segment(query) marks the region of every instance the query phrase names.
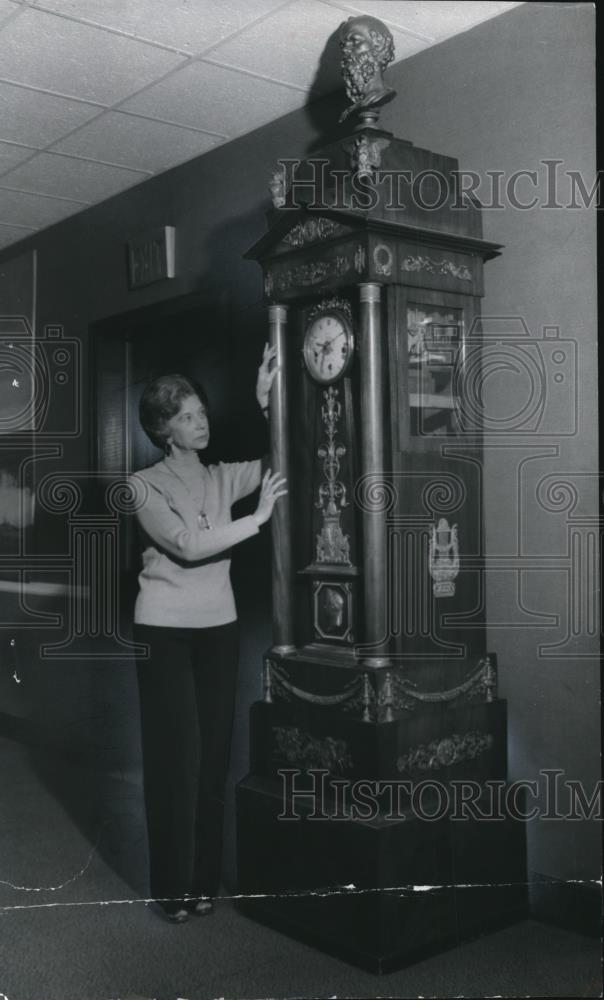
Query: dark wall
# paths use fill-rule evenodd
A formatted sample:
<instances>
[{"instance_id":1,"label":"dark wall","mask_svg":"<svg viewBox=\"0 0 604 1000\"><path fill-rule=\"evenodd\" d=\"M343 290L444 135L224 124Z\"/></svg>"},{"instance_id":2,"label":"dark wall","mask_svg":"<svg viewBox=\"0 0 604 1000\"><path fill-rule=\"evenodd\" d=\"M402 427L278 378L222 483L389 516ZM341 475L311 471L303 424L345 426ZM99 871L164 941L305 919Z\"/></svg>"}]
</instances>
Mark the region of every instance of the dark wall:
<instances>
[{"instance_id":1,"label":"dark wall","mask_svg":"<svg viewBox=\"0 0 604 1000\"><path fill-rule=\"evenodd\" d=\"M598 488L596 264L596 211L576 208L542 208L550 200L570 205L570 186L564 171L579 171L591 189L595 175L595 66L594 9L588 4L529 3L409 60L397 67L398 102L384 110L383 123L417 145L444 151L458 158L461 169L485 176L487 171L501 171L506 179L519 170L537 171L537 187L519 181L516 191L520 203L539 197L534 209L513 208L503 190L502 207L483 210L484 238L504 244L503 255L485 265L484 317L511 317L495 326L515 331L503 354L484 352L504 363L484 383L487 413L492 416L485 455L486 548L490 558L487 586L488 645L500 658L500 693L509 700L509 758L512 777L538 781L541 794L546 786L539 769L557 767L592 791L600 775L600 731L598 633L590 608L598 598L597 561L590 576L586 547L597 537ZM535 821L529 822L529 869L577 880L598 878L600 841L597 823ZM505 417L535 402L535 420L524 424L520 416L514 434L497 434ZM544 159L560 160L557 197L548 199ZM544 339L544 327L559 328L561 345ZM567 360L556 366L553 351L562 347ZM544 379L539 381L536 351L541 351ZM489 191L484 184L477 193L485 201Z\"/></svg>"},{"instance_id":2,"label":"dark wall","mask_svg":"<svg viewBox=\"0 0 604 1000\"><path fill-rule=\"evenodd\" d=\"M95 425L91 392L94 379L94 337L109 332L131 333L142 356L147 340L165 340L166 367L172 368L174 344L207 368L194 373L205 379L213 407L213 434L223 459L247 458L267 447L254 407L255 374L267 336L260 269L242 256L265 230L265 212L271 205L267 184L279 157L305 155L318 135L316 121L324 113L330 122L338 117L341 100L335 99L333 111L329 100L281 119L73 217L4 252L0 262L35 249L37 257L37 334L42 337L45 326L59 325L81 344L81 369L77 377L82 393L80 433L60 443L61 456L38 457L38 478L61 471L78 481L87 498L87 472L92 466ZM41 645L62 641L67 629L51 624L72 619L68 596L28 595L28 609L20 609L16 595L0 591L2 619L17 625L2 638L1 705L9 731L90 759L106 772L137 777L140 767L138 704L133 662L126 648L131 628L126 605L118 643L82 640L65 651L71 658L41 656ZM246 772L248 759L248 708L261 695L261 656L271 642L269 533L267 529L235 550L232 571L242 629L239 688L235 722L231 785ZM135 291L128 291L125 243L136 235L163 224L177 227L176 278ZM37 510L37 548L47 554L66 554L69 544L68 512ZM234 875L232 793L228 803L226 868ZM106 783L99 783L99 810L106 816L114 803L104 799ZM75 802L69 805L75 818L79 812ZM16 666L19 685L11 677ZM122 593L127 580L119 576Z\"/></svg>"},{"instance_id":3,"label":"dark wall","mask_svg":"<svg viewBox=\"0 0 604 1000\"><path fill-rule=\"evenodd\" d=\"M542 767L559 767L590 785L599 770L599 717L594 636L578 634L556 659L538 652L539 644L559 641L564 629L542 616L567 613L566 521L533 501L537 482L547 474L581 474L581 506L590 515L596 510L597 487L590 475L597 466L595 422L594 212L522 210L507 207L485 213L485 238L506 244L505 255L487 266L485 313L523 317L532 338L540 338L544 324L560 327L561 336L577 342L579 421L572 436L565 433L566 400L553 401L548 413L550 436L543 425L533 434L528 452L494 438L486 458L487 545L492 553L509 557L537 556L535 563L520 562L511 572L492 566L488 579L490 645L500 656L502 694L509 699L511 771L514 777L534 779ZM264 231L268 179L278 158L304 155L318 137L320 122L336 120L339 98L294 113L90 209L4 252L1 260L35 247L38 255L37 328L62 323L68 336L79 338L84 349L82 379L86 385L90 325L101 319L190 294L198 294L200 331L206 336L203 302L211 311L221 345L228 336L223 392L232 394L234 385L251 384L265 336L259 268L241 255ZM545 157L563 159L570 168L593 173L593 12L590 5L527 4L395 66L389 76L399 98L383 112L382 124L417 145L457 157L464 169L537 169ZM97 748L112 747L115 759L137 767L136 698L128 663L92 662L77 667L57 665L26 698L11 688L11 711L40 718L59 741L86 740L96 731L80 723L84 706L110 706L95 735ZM235 566L244 634L234 762L237 777L246 771L247 706L259 693L260 654L271 641L266 539L240 550ZM536 823L530 824L530 868L562 878L595 878L599 870L595 825ZM177 229L177 278L136 291L128 291L124 245L141 231L168 224ZM84 406L81 434L64 446L64 468L86 470L90 463L90 411ZM504 376L488 385L490 406L505 405L510 387ZM246 586L244 582L262 566L262 587ZM537 459L541 445L551 450Z\"/></svg>"}]
</instances>

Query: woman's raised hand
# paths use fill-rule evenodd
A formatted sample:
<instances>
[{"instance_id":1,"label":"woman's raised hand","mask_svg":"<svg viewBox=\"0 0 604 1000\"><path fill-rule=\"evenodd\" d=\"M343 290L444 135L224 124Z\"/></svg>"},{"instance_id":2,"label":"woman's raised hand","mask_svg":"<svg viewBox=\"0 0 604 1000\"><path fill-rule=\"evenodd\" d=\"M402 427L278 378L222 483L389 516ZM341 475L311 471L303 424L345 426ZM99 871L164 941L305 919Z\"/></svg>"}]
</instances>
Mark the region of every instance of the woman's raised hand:
<instances>
[{"instance_id":1,"label":"woman's raised hand","mask_svg":"<svg viewBox=\"0 0 604 1000\"><path fill-rule=\"evenodd\" d=\"M259 526L269 520L272 514L274 506L277 500L288 492L285 486L287 480L280 476L279 472L271 474L271 469L266 471L262 480L260 495L257 509L254 516Z\"/></svg>"},{"instance_id":2,"label":"woman's raised hand","mask_svg":"<svg viewBox=\"0 0 604 1000\"><path fill-rule=\"evenodd\" d=\"M272 363L276 357L277 350L275 346L271 347L266 343L264 347L262 362L259 367L258 371L256 387L256 397L259 405L264 411L268 406L269 393L274 379L277 373L281 368L277 365L271 368Z\"/></svg>"}]
</instances>

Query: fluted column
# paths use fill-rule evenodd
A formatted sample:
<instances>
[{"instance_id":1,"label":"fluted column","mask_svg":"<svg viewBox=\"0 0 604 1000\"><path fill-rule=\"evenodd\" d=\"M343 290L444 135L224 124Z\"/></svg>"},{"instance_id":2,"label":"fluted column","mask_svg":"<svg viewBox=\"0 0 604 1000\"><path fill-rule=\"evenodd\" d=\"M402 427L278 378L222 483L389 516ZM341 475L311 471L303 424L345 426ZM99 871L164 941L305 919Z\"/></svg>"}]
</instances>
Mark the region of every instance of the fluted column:
<instances>
[{"instance_id":1,"label":"fluted column","mask_svg":"<svg viewBox=\"0 0 604 1000\"><path fill-rule=\"evenodd\" d=\"M273 651L282 653L294 651L293 584L291 531L291 494L289 492L277 501L271 521L272 539ZM274 304L269 306L269 327L270 345L276 348L276 363L280 369L271 388L270 422L271 468L288 478L288 489L291 491L289 445L289 404L286 387L287 353L286 334L287 306Z\"/></svg>"},{"instance_id":2,"label":"fluted column","mask_svg":"<svg viewBox=\"0 0 604 1000\"><path fill-rule=\"evenodd\" d=\"M379 476L385 473L384 386L384 368L381 325L380 286L374 283L360 284L360 350L361 372L361 476ZM364 647L372 646L374 651L365 656L365 663L375 667L387 666L388 661L387 595L386 591L387 531L385 510L371 510L365 504L362 514L364 561L364 616L365 624Z\"/></svg>"}]
</instances>

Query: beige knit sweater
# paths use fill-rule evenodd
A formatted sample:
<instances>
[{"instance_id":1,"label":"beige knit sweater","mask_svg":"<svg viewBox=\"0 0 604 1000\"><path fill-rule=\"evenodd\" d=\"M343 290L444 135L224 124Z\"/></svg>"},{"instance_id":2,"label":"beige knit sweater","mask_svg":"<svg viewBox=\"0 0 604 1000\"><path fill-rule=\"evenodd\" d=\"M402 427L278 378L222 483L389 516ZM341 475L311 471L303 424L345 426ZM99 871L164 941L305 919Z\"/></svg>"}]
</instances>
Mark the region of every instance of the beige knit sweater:
<instances>
[{"instance_id":1,"label":"beige knit sweater","mask_svg":"<svg viewBox=\"0 0 604 1000\"><path fill-rule=\"evenodd\" d=\"M135 493L135 514L143 542L143 567L139 575L139 593L136 600L134 618L135 623L168 627L210 627L234 621L237 615L230 577L230 549L238 543L258 533L258 525L252 516L231 520L231 504L254 491L261 482L261 462L221 463L207 467L201 463L175 475L167 461L163 460L130 476L128 481Z\"/></svg>"}]
</instances>

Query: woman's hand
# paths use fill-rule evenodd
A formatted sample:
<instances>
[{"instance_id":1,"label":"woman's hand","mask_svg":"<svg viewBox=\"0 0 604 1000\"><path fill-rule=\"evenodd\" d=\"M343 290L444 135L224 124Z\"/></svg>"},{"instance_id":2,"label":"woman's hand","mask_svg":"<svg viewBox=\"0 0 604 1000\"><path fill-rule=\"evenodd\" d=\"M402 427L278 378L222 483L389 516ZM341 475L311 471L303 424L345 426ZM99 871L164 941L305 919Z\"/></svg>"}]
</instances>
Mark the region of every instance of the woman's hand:
<instances>
[{"instance_id":1,"label":"woman's hand","mask_svg":"<svg viewBox=\"0 0 604 1000\"><path fill-rule=\"evenodd\" d=\"M275 377L281 366L276 365L271 369L271 364L276 357L277 350L276 347L270 347L267 342L264 347L263 358L258 370L256 389L256 397L259 405L264 412L268 407L269 393Z\"/></svg>"},{"instance_id":2,"label":"woman's hand","mask_svg":"<svg viewBox=\"0 0 604 1000\"><path fill-rule=\"evenodd\" d=\"M279 472L272 474L270 469L266 471L262 480L260 496L257 509L253 516L256 520L259 526L263 524L269 520L272 514L274 506L278 498L284 495L288 492L285 486L287 480L281 477Z\"/></svg>"}]
</instances>

